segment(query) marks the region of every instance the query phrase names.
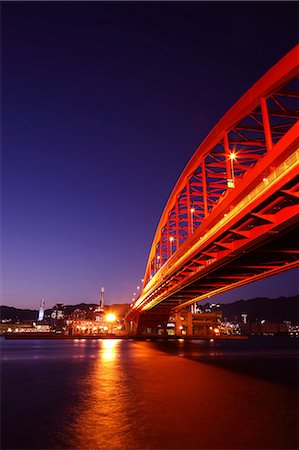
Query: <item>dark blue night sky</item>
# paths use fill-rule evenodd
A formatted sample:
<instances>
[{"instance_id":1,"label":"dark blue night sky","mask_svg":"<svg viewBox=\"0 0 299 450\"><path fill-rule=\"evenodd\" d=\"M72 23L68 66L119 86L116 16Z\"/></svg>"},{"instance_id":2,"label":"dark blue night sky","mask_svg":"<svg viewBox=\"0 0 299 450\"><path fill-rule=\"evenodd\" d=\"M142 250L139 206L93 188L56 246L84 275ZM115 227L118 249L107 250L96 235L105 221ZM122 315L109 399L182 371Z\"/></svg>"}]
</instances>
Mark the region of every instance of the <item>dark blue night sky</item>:
<instances>
[{"instance_id":1,"label":"dark blue night sky","mask_svg":"<svg viewBox=\"0 0 299 450\"><path fill-rule=\"evenodd\" d=\"M222 116L247 89L296 44L298 9L296 2L145 3L16 2L2 2L2 248L3 274L2 305L37 308L41 298L45 298L47 307L58 301L69 304L97 301L101 286L105 286L107 302L129 302L143 275L154 232L167 199L182 170L202 140ZM230 301L262 295L273 297L298 294L298 287L294 271L215 297L217 301Z\"/></svg>"}]
</instances>

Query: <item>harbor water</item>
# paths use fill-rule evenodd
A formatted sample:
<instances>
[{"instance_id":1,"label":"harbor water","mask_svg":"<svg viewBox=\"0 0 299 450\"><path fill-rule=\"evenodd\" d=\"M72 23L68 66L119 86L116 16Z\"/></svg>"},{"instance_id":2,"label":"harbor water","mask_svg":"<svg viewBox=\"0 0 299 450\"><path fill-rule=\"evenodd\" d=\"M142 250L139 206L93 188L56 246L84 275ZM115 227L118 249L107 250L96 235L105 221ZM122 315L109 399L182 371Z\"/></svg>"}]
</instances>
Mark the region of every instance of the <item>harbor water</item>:
<instances>
[{"instance_id":1,"label":"harbor water","mask_svg":"<svg viewBox=\"0 0 299 450\"><path fill-rule=\"evenodd\" d=\"M1 340L1 429L2 449L221 449L298 449L297 420L297 348L298 340L286 337L262 337L241 341L140 341L111 339L103 340Z\"/></svg>"}]
</instances>

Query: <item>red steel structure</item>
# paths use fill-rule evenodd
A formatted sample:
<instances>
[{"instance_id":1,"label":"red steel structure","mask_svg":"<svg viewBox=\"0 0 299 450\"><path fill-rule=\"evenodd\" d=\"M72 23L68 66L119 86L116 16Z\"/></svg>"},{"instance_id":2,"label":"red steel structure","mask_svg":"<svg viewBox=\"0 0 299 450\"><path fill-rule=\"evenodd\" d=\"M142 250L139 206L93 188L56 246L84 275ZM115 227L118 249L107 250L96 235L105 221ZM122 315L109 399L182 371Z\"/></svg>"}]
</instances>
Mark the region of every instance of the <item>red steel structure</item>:
<instances>
[{"instance_id":1,"label":"red steel structure","mask_svg":"<svg viewBox=\"0 0 299 450\"><path fill-rule=\"evenodd\" d=\"M147 264L141 294L132 305L127 319L143 324L166 320L171 312L225 291L298 266L298 237L296 230L299 209L298 202L299 193L298 168L299 155L298 146L299 139L298 106L299 91L298 84L299 44L285 56L251 87L223 117L198 148L182 173L171 194L163 212L154 237Z\"/></svg>"}]
</instances>

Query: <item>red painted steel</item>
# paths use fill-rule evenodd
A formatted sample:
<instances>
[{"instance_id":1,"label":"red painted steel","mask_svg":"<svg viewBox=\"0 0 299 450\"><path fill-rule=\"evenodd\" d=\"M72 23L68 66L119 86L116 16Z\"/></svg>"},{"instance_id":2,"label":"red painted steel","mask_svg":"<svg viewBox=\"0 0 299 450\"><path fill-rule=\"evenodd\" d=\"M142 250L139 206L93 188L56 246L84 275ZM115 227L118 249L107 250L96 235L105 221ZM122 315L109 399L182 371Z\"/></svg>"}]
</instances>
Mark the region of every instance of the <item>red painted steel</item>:
<instances>
[{"instance_id":1,"label":"red painted steel","mask_svg":"<svg viewBox=\"0 0 299 450\"><path fill-rule=\"evenodd\" d=\"M144 311L156 307L168 297L168 308L184 306L204 297L211 289L202 282L200 287L195 286L200 274L212 269L223 281L218 283L212 294L249 281L252 268L243 274L236 274L231 284L226 281L231 279L222 271L228 255L234 254L239 246L244 252L259 241L254 232L263 237L259 240L266 246L271 234L276 236L277 230L286 230L298 214L295 203L298 199L299 183L294 181L298 172L298 160L293 158L298 147L298 104L299 92L294 85L299 72L299 46L297 46L268 71L255 85L250 88L224 116L201 144L182 173L169 198L158 225L149 255L141 294L133 306L132 311ZM283 266L265 264L268 269L255 275L256 279L270 273L295 266L298 262L293 260ZM248 206L240 207L244 198L256 190L257 202L248 201ZM222 217L234 215L234 219L223 223ZM193 291L187 292L187 285L192 285ZM272 208L270 215L262 209ZM206 243L201 246L201 239ZM209 235L213 228L215 233ZM288 164L285 170L283 164Z\"/></svg>"}]
</instances>

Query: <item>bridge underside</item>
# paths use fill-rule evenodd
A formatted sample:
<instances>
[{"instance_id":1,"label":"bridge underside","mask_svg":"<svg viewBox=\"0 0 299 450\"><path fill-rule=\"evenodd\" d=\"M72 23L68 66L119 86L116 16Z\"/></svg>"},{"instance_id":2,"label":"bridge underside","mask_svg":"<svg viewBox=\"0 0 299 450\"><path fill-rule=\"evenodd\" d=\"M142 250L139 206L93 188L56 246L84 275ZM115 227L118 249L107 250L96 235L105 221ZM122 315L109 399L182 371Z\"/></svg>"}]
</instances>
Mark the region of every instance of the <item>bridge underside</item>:
<instances>
[{"instance_id":1,"label":"bridge underside","mask_svg":"<svg viewBox=\"0 0 299 450\"><path fill-rule=\"evenodd\" d=\"M140 313L135 315L137 333L144 333L148 330L158 330L160 326L163 330L172 312L183 308L192 303L206 299L225 291L256 281L266 277L280 273L298 265L299 244L298 227L294 224L282 232L276 231L276 236L256 246L246 253L240 251L240 254L230 255L230 265L222 265L216 268L203 278L195 279L179 291L167 297L151 310Z\"/></svg>"},{"instance_id":2,"label":"bridge underside","mask_svg":"<svg viewBox=\"0 0 299 450\"><path fill-rule=\"evenodd\" d=\"M277 237L257 246L244 254L243 250L239 255L230 255L230 264L221 266L210 272L209 275L201 279L196 279L179 291L164 299L160 304L155 307L155 313L164 314L169 314L171 310L182 308L197 301L203 300L220 293L258 280L273 275L280 273L298 265L298 257L299 251L298 240L298 228L295 226L290 229L283 232L283 235L277 230Z\"/></svg>"},{"instance_id":3,"label":"bridge underside","mask_svg":"<svg viewBox=\"0 0 299 450\"><path fill-rule=\"evenodd\" d=\"M245 214L214 234L212 238L204 245L200 246L184 264L177 269L170 271L166 279L161 278L151 296L150 302L140 309L142 313L154 309L155 313L168 314L171 310L185 307L197 301L203 300L220 293L281 272L297 267L299 263L298 250L299 241L298 230L298 218L299 176L290 176L267 198Z\"/></svg>"}]
</instances>

